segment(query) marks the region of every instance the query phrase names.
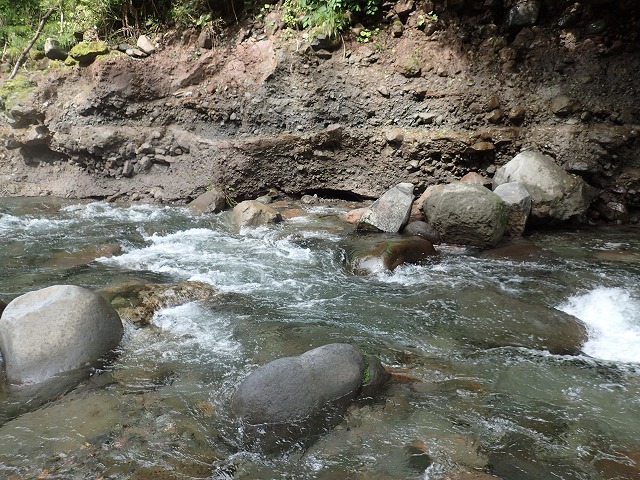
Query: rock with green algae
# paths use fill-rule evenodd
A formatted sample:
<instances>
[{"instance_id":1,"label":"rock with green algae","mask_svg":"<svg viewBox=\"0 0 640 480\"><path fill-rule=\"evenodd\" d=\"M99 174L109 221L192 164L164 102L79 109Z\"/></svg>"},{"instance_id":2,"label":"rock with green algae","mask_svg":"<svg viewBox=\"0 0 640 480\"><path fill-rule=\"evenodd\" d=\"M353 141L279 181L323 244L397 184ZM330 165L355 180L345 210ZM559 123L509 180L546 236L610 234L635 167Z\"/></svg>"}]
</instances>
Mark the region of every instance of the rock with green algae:
<instances>
[{"instance_id":1,"label":"rock with green algae","mask_svg":"<svg viewBox=\"0 0 640 480\"><path fill-rule=\"evenodd\" d=\"M109 47L103 42L97 40L93 41L82 41L75 45L69 52L69 56L81 64L88 64L93 62L97 56L109 54Z\"/></svg>"}]
</instances>

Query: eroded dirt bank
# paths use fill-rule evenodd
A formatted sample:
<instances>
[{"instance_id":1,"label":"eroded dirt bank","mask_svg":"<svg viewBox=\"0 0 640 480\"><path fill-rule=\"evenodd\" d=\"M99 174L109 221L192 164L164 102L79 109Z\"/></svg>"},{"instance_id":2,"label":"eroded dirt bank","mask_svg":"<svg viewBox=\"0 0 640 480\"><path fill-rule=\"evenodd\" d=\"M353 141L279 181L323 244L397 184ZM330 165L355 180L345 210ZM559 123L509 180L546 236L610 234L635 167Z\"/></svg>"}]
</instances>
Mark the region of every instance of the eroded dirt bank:
<instances>
[{"instance_id":1,"label":"eroded dirt bank","mask_svg":"<svg viewBox=\"0 0 640 480\"><path fill-rule=\"evenodd\" d=\"M143 60L115 54L99 58L92 65L30 74L38 85L11 103L12 118L0 122L0 195L50 195L185 203L216 183L239 199L257 196L273 188L290 195L314 194L348 198L374 198L399 181L411 181L420 191L432 184L452 180L472 171L488 176L522 149L535 148L554 157L558 163L601 190L589 213L590 219L638 223L640 204L640 88L635 78L640 66L637 33L618 17L637 25L638 7L627 2L603 2L577 2L587 10L563 29L557 25L566 9L543 7L535 26L510 30L503 28L507 7L491 11L443 9L434 34L418 21L430 2L416 2L409 13L398 14L398 5L387 5L381 31L368 43L358 43L350 33L330 51L312 49L301 34L277 29L277 22L236 24L215 38L217 46L208 50L199 47L197 31L159 35L157 53ZM592 25L604 11L615 14L602 32Z\"/></svg>"}]
</instances>

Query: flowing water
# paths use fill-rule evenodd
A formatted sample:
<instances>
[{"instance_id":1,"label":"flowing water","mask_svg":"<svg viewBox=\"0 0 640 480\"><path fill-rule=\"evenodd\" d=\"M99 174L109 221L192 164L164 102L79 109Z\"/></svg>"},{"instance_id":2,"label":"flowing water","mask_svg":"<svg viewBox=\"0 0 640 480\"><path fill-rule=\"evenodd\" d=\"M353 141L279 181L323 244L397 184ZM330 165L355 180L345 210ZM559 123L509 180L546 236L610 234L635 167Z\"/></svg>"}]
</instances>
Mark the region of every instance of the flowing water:
<instances>
[{"instance_id":1,"label":"flowing water","mask_svg":"<svg viewBox=\"0 0 640 480\"><path fill-rule=\"evenodd\" d=\"M53 396L5 387L0 394L0 478L97 479L205 479L417 479L474 478L473 470L482 470L510 480L638 478L640 456L640 231L620 228L535 233L528 238L536 248L529 259L446 253L419 266L407 266L362 277L351 274L343 265L353 229L337 218L346 209L337 205L304 206L307 214L273 227L233 231L225 214L193 217L185 209L142 205L119 207L101 202L81 203L36 199L1 199L0 204L0 299L9 300L20 294L55 284L74 284L98 290L132 282L161 283L196 279L226 293L218 303L190 303L158 311L149 327L128 325L118 356L74 389ZM243 450L228 404L238 383L260 364L332 342L346 342L377 356L399 375L378 398L352 406L342 424L324 433L311 447L268 456ZM547 313L551 307L572 314L588 324L589 339L578 356L563 356L519 346L486 347L483 328L497 315L527 341L527 319L536 308ZM491 309L474 299L490 299Z\"/></svg>"}]
</instances>

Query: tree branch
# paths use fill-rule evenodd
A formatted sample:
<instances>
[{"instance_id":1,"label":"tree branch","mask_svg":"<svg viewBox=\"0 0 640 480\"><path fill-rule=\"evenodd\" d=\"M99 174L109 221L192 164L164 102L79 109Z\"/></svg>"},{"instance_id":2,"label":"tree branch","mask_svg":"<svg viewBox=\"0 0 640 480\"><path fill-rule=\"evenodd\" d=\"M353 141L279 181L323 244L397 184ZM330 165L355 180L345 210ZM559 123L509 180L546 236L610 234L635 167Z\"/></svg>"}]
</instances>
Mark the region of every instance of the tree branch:
<instances>
[{"instance_id":1,"label":"tree branch","mask_svg":"<svg viewBox=\"0 0 640 480\"><path fill-rule=\"evenodd\" d=\"M13 79L16 75L20 67L25 60L30 50L33 46L42 32L45 25L50 16L53 14L56 9L55 7L51 7L45 14L42 18L35 34L31 41L27 45L18 59L11 74L8 78L8 80Z\"/></svg>"}]
</instances>

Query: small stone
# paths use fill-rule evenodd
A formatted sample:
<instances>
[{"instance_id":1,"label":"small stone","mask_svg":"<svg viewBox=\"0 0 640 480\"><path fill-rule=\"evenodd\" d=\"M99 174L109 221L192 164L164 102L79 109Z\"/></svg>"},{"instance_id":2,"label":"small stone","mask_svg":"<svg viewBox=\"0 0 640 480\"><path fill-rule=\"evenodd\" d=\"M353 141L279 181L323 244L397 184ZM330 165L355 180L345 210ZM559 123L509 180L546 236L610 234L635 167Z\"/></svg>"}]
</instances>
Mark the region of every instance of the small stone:
<instances>
[{"instance_id":1,"label":"small stone","mask_svg":"<svg viewBox=\"0 0 640 480\"><path fill-rule=\"evenodd\" d=\"M428 112L422 112L418 114L418 123L421 124L432 124L437 116L435 113Z\"/></svg>"},{"instance_id":2,"label":"small stone","mask_svg":"<svg viewBox=\"0 0 640 480\"><path fill-rule=\"evenodd\" d=\"M501 110L500 109L496 109L485 116L487 117L485 117L488 122L493 124L498 123L501 121L503 115Z\"/></svg>"},{"instance_id":3,"label":"small stone","mask_svg":"<svg viewBox=\"0 0 640 480\"><path fill-rule=\"evenodd\" d=\"M414 0L400 0L394 7L396 14L401 17L405 17L409 15L415 8L415 4Z\"/></svg>"},{"instance_id":4,"label":"small stone","mask_svg":"<svg viewBox=\"0 0 640 480\"><path fill-rule=\"evenodd\" d=\"M398 19L392 24L391 31L393 37L398 38L402 36L404 29L402 22L401 23Z\"/></svg>"},{"instance_id":5,"label":"small stone","mask_svg":"<svg viewBox=\"0 0 640 480\"><path fill-rule=\"evenodd\" d=\"M406 77L416 77L420 76L421 72L421 66L420 59L412 55L402 57L396 61L396 70L401 74Z\"/></svg>"},{"instance_id":6,"label":"small stone","mask_svg":"<svg viewBox=\"0 0 640 480\"><path fill-rule=\"evenodd\" d=\"M155 47L146 35L142 35L138 38L137 43L137 47L141 50L148 55L150 55L154 53L156 49Z\"/></svg>"},{"instance_id":7,"label":"small stone","mask_svg":"<svg viewBox=\"0 0 640 480\"><path fill-rule=\"evenodd\" d=\"M549 105L551 111L556 115L560 116L564 116L568 115L577 111L579 107L576 101L572 99L567 96L562 95L552 99Z\"/></svg>"},{"instance_id":8,"label":"small stone","mask_svg":"<svg viewBox=\"0 0 640 480\"><path fill-rule=\"evenodd\" d=\"M404 134L400 130L396 129L391 129L393 130L389 130L385 131L385 138L388 143L393 144L399 144L403 142L404 138Z\"/></svg>"},{"instance_id":9,"label":"small stone","mask_svg":"<svg viewBox=\"0 0 640 480\"><path fill-rule=\"evenodd\" d=\"M123 166L122 173L123 177L130 177L133 175L134 169L133 164L130 160L126 160Z\"/></svg>"},{"instance_id":10,"label":"small stone","mask_svg":"<svg viewBox=\"0 0 640 480\"><path fill-rule=\"evenodd\" d=\"M377 89L378 93L384 97L387 98L390 96L390 93L387 87L383 86L379 86Z\"/></svg>"},{"instance_id":11,"label":"small stone","mask_svg":"<svg viewBox=\"0 0 640 480\"><path fill-rule=\"evenodd\" d=\"M505 26L508 31L519 27L530 26L535 24L537 20L541 5L540 0L521 0L508 11Z\"/></svg>"},{"instance_id":12,"label":"small stone","mask_svg":"<svg viewBox=\"0 0 640 480\"><path fill-rule=\"evenodd\" d=\"M139 49L133 48L128 48L125 53L129 56L133 58L146 58L148 55L146 53Z\"/></svg>"},{"instance_id":13,"label":"small stone","mask_svg":"<svg viewBox=\"0 0 640 480\"><path fill-rule=\"evenodd\" d=\"M485 110L486 112L490 112L496 109L500 106L500 102L499 98L495 95L493 95L487 99L485 106Z\"/></svg>"},{"instance_id":14,"label":"small stone","mask_svg":"<svg viewBox=\"0 0 640 480\"><path fill-rule=\"evenodd\" d=\"M137 153L147 154L151 154L155 153L155 150L151 144L147 142L144 142L139 148Z\"/></svg>"},{"instance_id":15,"label":"small stone","mask_svg":"<svg viewBox=\"0 0 640 480\"><path fill-rule=\"evenodd\" d=\"M491 151L495 150L495 147L493 143L486 141L478 141L480 142L476 142L469 147L470 150L476 152L480 152Z\"/></svg>"},{"instance_id":16,"label":"small stone","mask_svg":"<svg viewBox=\"0 0 640 480\"><path fill-rule=\"evenodd\" d=\"M509 120L514 124L518 124L522 123L525 117L525 108L520 105L515 105L509 110L508 115Z\"/></svg>"},{"instance_id":17,"label":"small stone","mask_svg":"<svg viewBox=\"0 0 640 480\"><path fill-rule=\"evenodd\" d=\"M61 48L59 42L52 38L47 38L45 42L44 51L46 57L52 60L56 60L63 61L67 58L68 54L65 50Z\"/></svg>"},{"instance_id":18,"label":"small stone","mask_svg":"<svg viewBox=\"0 0 640 480\"><path fill-rule=\"evenodd\" d=\"M198 40L198 46L203 49L207 49L209 50L213 48L213 40L212 36L208 30L207 29L203 29L199 35Z\"/></svg>"}]
</instances>

